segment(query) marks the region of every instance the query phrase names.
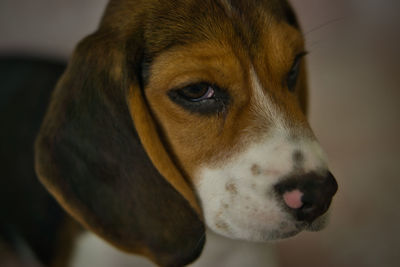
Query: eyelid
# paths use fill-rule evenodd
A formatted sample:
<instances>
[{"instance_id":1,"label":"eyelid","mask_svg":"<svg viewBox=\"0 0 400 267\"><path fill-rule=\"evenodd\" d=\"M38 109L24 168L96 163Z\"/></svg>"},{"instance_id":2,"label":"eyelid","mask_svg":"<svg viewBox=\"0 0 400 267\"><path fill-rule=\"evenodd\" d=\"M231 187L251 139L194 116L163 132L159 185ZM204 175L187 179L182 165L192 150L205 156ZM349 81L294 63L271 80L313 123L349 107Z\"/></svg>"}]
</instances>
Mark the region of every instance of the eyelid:
<instances>
[{"instance_id":1,"label":"eyelid","mask_svg":"<svg viewBox=\"0 0 400 267\"><path fill-rule=\"evenodd\" d=\"M303 58L304 57L310 53L308 51L304 51L299 53L295 56L294 62L296 62Z\"/></svg>"},{"instance_id":2,"label":"eyelid","mask_svg":"<svg viewBox=\"0 0 400 267\"><path fill-rule=\"evenodd\" d=\"M171 91L174 90L180 90L195 84L198 84L203 83L203 80L195 80L191 79L193 80L186 80L176 83L172 83L174 84L173 86L169 86Z\"/></svg>"},{"instance_id":3,"label":"eyelid","mask_svg":"<svg viewBox=\"0 0 400 267\"><path fill-rule=\"evenodd\" d=\"M301 61L301 59L307 55L308 53L307 51L303 51L303 52L298 53L295 57L291 66L291 67L290 71L291 70L296 67L298 66Z\"/></svg>"}]
</instances>

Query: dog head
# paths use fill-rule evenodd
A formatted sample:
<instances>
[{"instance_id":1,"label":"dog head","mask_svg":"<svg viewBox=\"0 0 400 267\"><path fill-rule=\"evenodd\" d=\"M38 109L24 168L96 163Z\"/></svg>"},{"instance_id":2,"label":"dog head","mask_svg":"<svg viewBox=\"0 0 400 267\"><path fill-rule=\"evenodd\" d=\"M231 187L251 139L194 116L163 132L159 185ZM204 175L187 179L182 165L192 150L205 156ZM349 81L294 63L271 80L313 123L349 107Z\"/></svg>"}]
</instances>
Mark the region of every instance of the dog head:
<instances>
[{"instance_id":1,"label":"dog head","mask_svg":"<svg viewBox=\"0 0 400 267\"><path fill-rule=\"evenodd\" d=\"M160 265L185 265L199 256L205 241L204 223L216 232L229 237L255 241L264 241L288 237L304 229L320 229L326 212L338 185L328 170L325 157L306 120L306 85L303 38L293 12L286 1L197 0L159 1L111 0L98 30L80 43L56 88L36 142L36 170L41 181L67 211L85 226L112 244L124 250L145 255Z\"/></svg>"}]
</instances>

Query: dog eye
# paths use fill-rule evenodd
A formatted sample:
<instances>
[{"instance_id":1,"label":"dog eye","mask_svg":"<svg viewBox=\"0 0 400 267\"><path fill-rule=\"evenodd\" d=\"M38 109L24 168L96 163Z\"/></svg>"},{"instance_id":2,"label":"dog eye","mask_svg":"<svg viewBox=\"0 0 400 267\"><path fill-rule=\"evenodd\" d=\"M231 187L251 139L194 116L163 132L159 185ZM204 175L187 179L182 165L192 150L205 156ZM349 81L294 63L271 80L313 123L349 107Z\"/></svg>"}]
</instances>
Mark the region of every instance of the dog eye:
<instances>
[{"instance_id":1,"label":"dog eye","mask_svg":"<svg viewBox=\"0 0 400 267\"><path fill-rule=\"evenodd\" d=\"M179 89L172 89L167 93L170 99L174 102L190 112L205 115L210 115L215 114L226 111L229 101L229 96L226 90L224 90L215 85L205 82L200 83L192 84Z\"/></svg>"},{"instance_id":2,"label":"dog eye","mask_svg":"<svg viewBox=\"0 0 400 267\"><path fill-rule=\"evenodd\" d=\"M186 98L188 101L197 102L204 100L210 99L214 96L215 92L214 87L206 83L198 83L200 84L196 84L190 85L184 88L177 91L178 94L184 98Z\"/></svg>"},{"instance_id":3,"label":"dog eye","mask_svg":"<svg viewBox=\"0 0 400 267\"><path fill-rule=\"evenodd\" d=\"M302 53L297 56L296 57L294 62L287 76L286 80L286 84L289 91L292 92L294 91L297 83L300 67L301 60L302 58L306 53Z\"/></svg>"}]
</instances>

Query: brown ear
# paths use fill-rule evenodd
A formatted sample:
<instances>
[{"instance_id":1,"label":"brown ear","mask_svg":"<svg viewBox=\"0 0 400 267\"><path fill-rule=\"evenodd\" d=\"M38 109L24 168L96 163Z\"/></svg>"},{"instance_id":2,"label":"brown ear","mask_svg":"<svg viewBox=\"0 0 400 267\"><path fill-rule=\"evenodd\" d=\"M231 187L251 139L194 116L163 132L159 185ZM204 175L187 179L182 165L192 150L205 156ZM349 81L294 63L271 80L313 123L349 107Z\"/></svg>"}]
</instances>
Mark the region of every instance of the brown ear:
<instances>
[{"instance_id":1,"label":"brown ear","mask_svg":"<svg viewBox=\"0 0 400 267\"><path fill-rule=\"evenodd\" d=\"M123 250L145 255L156 263L163 266L180 266L188 264L199 256L205 242L204 227L194 192L183 178L168 155L156 131L156 127L148 110L140 84L140 69L141 33L131 37L134 41L129 41L111 32L100 30L82 41L77 48L67 69L55 90L46 116L35 144L35 157L36 171L41 181L65 209L86 227L107 241Z\"/></svg>"}]
</instances>

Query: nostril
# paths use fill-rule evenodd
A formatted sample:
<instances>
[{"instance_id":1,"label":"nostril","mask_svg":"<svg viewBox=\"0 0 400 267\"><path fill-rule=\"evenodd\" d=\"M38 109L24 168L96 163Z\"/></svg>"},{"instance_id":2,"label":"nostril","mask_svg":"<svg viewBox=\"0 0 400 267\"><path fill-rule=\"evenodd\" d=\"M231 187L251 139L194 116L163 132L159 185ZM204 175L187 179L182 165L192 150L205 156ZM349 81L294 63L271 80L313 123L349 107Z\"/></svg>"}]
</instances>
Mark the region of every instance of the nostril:
<instances>
[{"instance_id":1,"label":"nostril","mask_svg":"<svg viewBox=\"0 0 400 267\"><path fill-rule=\"evenodd\" d=\"M308 193L308 194L303 195L302 197L302 201L304 204L303 208L305 209L309 209L313 206L315 201L311 194Z\"/></svg>"},{"instance_id":2,"label":"nostril","mask_svg":"<svg viewBox=\"0 0 400 267\"><path fill-rule=\"evenodd\" d=\"M302 196L303 205L296 213L297 219L301 221L307 221L311 222L312 221L317 217L322 214L321 212L324 208L320 205L323 205L318 198L318 197L313 194L309 192L308 192Z\"/></svg>"}]
</instances>

